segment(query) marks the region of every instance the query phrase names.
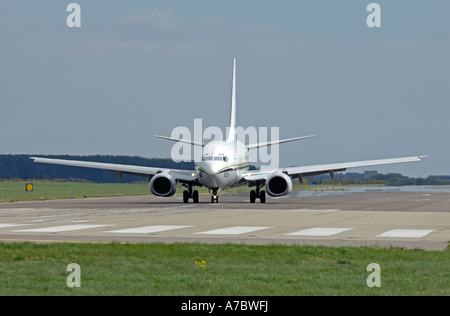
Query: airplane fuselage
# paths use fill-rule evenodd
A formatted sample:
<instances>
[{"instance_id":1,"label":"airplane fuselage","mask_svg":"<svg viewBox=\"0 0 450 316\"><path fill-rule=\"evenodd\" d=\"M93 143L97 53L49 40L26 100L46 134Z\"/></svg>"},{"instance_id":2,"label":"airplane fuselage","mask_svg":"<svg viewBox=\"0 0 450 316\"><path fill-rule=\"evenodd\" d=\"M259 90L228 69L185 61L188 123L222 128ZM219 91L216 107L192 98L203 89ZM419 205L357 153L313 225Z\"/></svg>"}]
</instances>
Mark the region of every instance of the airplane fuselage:
<instances>
[{"instance_id":1,"label":"airplane fuselage","mask_svg":"<svg viewBox=\"0 0 450 316\"><path fill-rule=\"evenodd\" d=\"M222 189L239 185L239 180L246 171L248 171L250 165L248 152L242 142L235 140L234 142L220 141L213 141L209 143L204 147L203 151L202 162L195 162L195 170L197 174L199 182L204 186L210 189Z\"/></svg>"}]
</instances>

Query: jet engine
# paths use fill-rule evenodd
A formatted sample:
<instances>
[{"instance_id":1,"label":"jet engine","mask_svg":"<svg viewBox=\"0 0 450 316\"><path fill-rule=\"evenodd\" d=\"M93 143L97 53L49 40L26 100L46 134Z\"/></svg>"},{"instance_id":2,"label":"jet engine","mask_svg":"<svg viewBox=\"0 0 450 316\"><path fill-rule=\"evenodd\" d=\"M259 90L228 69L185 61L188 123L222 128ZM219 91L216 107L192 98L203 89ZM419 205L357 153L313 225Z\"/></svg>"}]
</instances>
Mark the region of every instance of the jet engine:
<instances>
[{"instance_id":1,"label":"jet engine","mask_svg":"<svg viewBox=\"0 0 450 316\"><path fill-rule=\"evenodd\" d=\"M175 194L176 190L176 182L174 178L169 174L160 173L154 176L153 176L149 184L151 193L157 196L168 197L172 196Z\"/></svg>"},{"instance_id":2,"label":"jet engine","mask_svg":"<svg viewBox=\"0 0 450 316\"><path fill-rule=\"evenodd\" d=\"M292 192L292 181L290 177L284 173L276 173L269 176L266 181L266 190L269 195L274 197L286 195Z\"/></svg>"}]
</instances>

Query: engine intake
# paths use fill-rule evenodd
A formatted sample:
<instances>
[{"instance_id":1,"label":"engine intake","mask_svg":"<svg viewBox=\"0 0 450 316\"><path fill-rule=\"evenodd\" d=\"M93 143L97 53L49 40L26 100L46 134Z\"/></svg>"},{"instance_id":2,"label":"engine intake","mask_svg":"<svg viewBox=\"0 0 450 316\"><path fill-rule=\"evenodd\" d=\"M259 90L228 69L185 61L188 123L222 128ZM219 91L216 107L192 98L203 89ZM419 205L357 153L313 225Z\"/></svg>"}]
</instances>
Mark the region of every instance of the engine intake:
<instances>
[{"instance_id":1,"label":"engine intake","mask_svg":"<svg viewBox=\"0 0 450 316\"><path fill-rule=\"evenodd\" d=\"M292 192L292 182L291 178L287 175L283 173L277 173L268 177L266 181L266 188L267 192L270 196L274 196L274 197L286 195Z\"/></svg>"},{"instance_id":2,"label":"engine intake","mask_svg":"<svg viewBox=\"0 0 450 316\"><path fill-rule=\"evenodd\" d=\"M152 177L152 178L149 185L151 193L157 196L169 197L174 195L176 191L176 182L174 178L170 175L161 173Z\"/></svg>"}]
</instances>

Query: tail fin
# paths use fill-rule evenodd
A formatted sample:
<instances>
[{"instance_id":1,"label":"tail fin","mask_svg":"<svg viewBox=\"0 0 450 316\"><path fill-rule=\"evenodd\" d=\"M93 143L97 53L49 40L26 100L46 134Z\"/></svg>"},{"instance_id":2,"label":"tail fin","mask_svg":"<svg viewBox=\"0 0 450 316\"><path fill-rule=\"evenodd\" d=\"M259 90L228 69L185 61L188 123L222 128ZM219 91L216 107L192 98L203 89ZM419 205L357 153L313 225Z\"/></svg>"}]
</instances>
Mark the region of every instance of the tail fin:
<instances>
[{"instance_id":1,"label":"tail fin","mask_svg":"<svg viewBox=\"0 0 450 316\"><path fill-rule=\"evenodd\" d=\"M231 113L230 124L229 130L227 138L227 142L231 142L235 141L236 137L236 58L234 58L233 66L232 87L231 109Z\"/></svg>"}]
</instances>

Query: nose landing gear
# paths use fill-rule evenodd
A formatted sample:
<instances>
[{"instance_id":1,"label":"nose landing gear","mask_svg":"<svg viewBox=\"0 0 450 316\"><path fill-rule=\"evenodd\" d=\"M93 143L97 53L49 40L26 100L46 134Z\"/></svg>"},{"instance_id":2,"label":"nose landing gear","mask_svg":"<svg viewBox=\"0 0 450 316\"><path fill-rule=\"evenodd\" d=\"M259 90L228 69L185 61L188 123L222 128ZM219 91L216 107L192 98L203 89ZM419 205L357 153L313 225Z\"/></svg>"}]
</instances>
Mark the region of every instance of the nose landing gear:
<instances>
[{"instance_id":1,"label":"nose landing gear","mask_svg":"<svg viewBox=\"0 0 450 316\"><path fill-rule=\"evenodd\" d=\"M211 203L218 203L219 198L218 195L218 190L219 189L216 188L212 189Z\"/></svg>"}]
</instances>

